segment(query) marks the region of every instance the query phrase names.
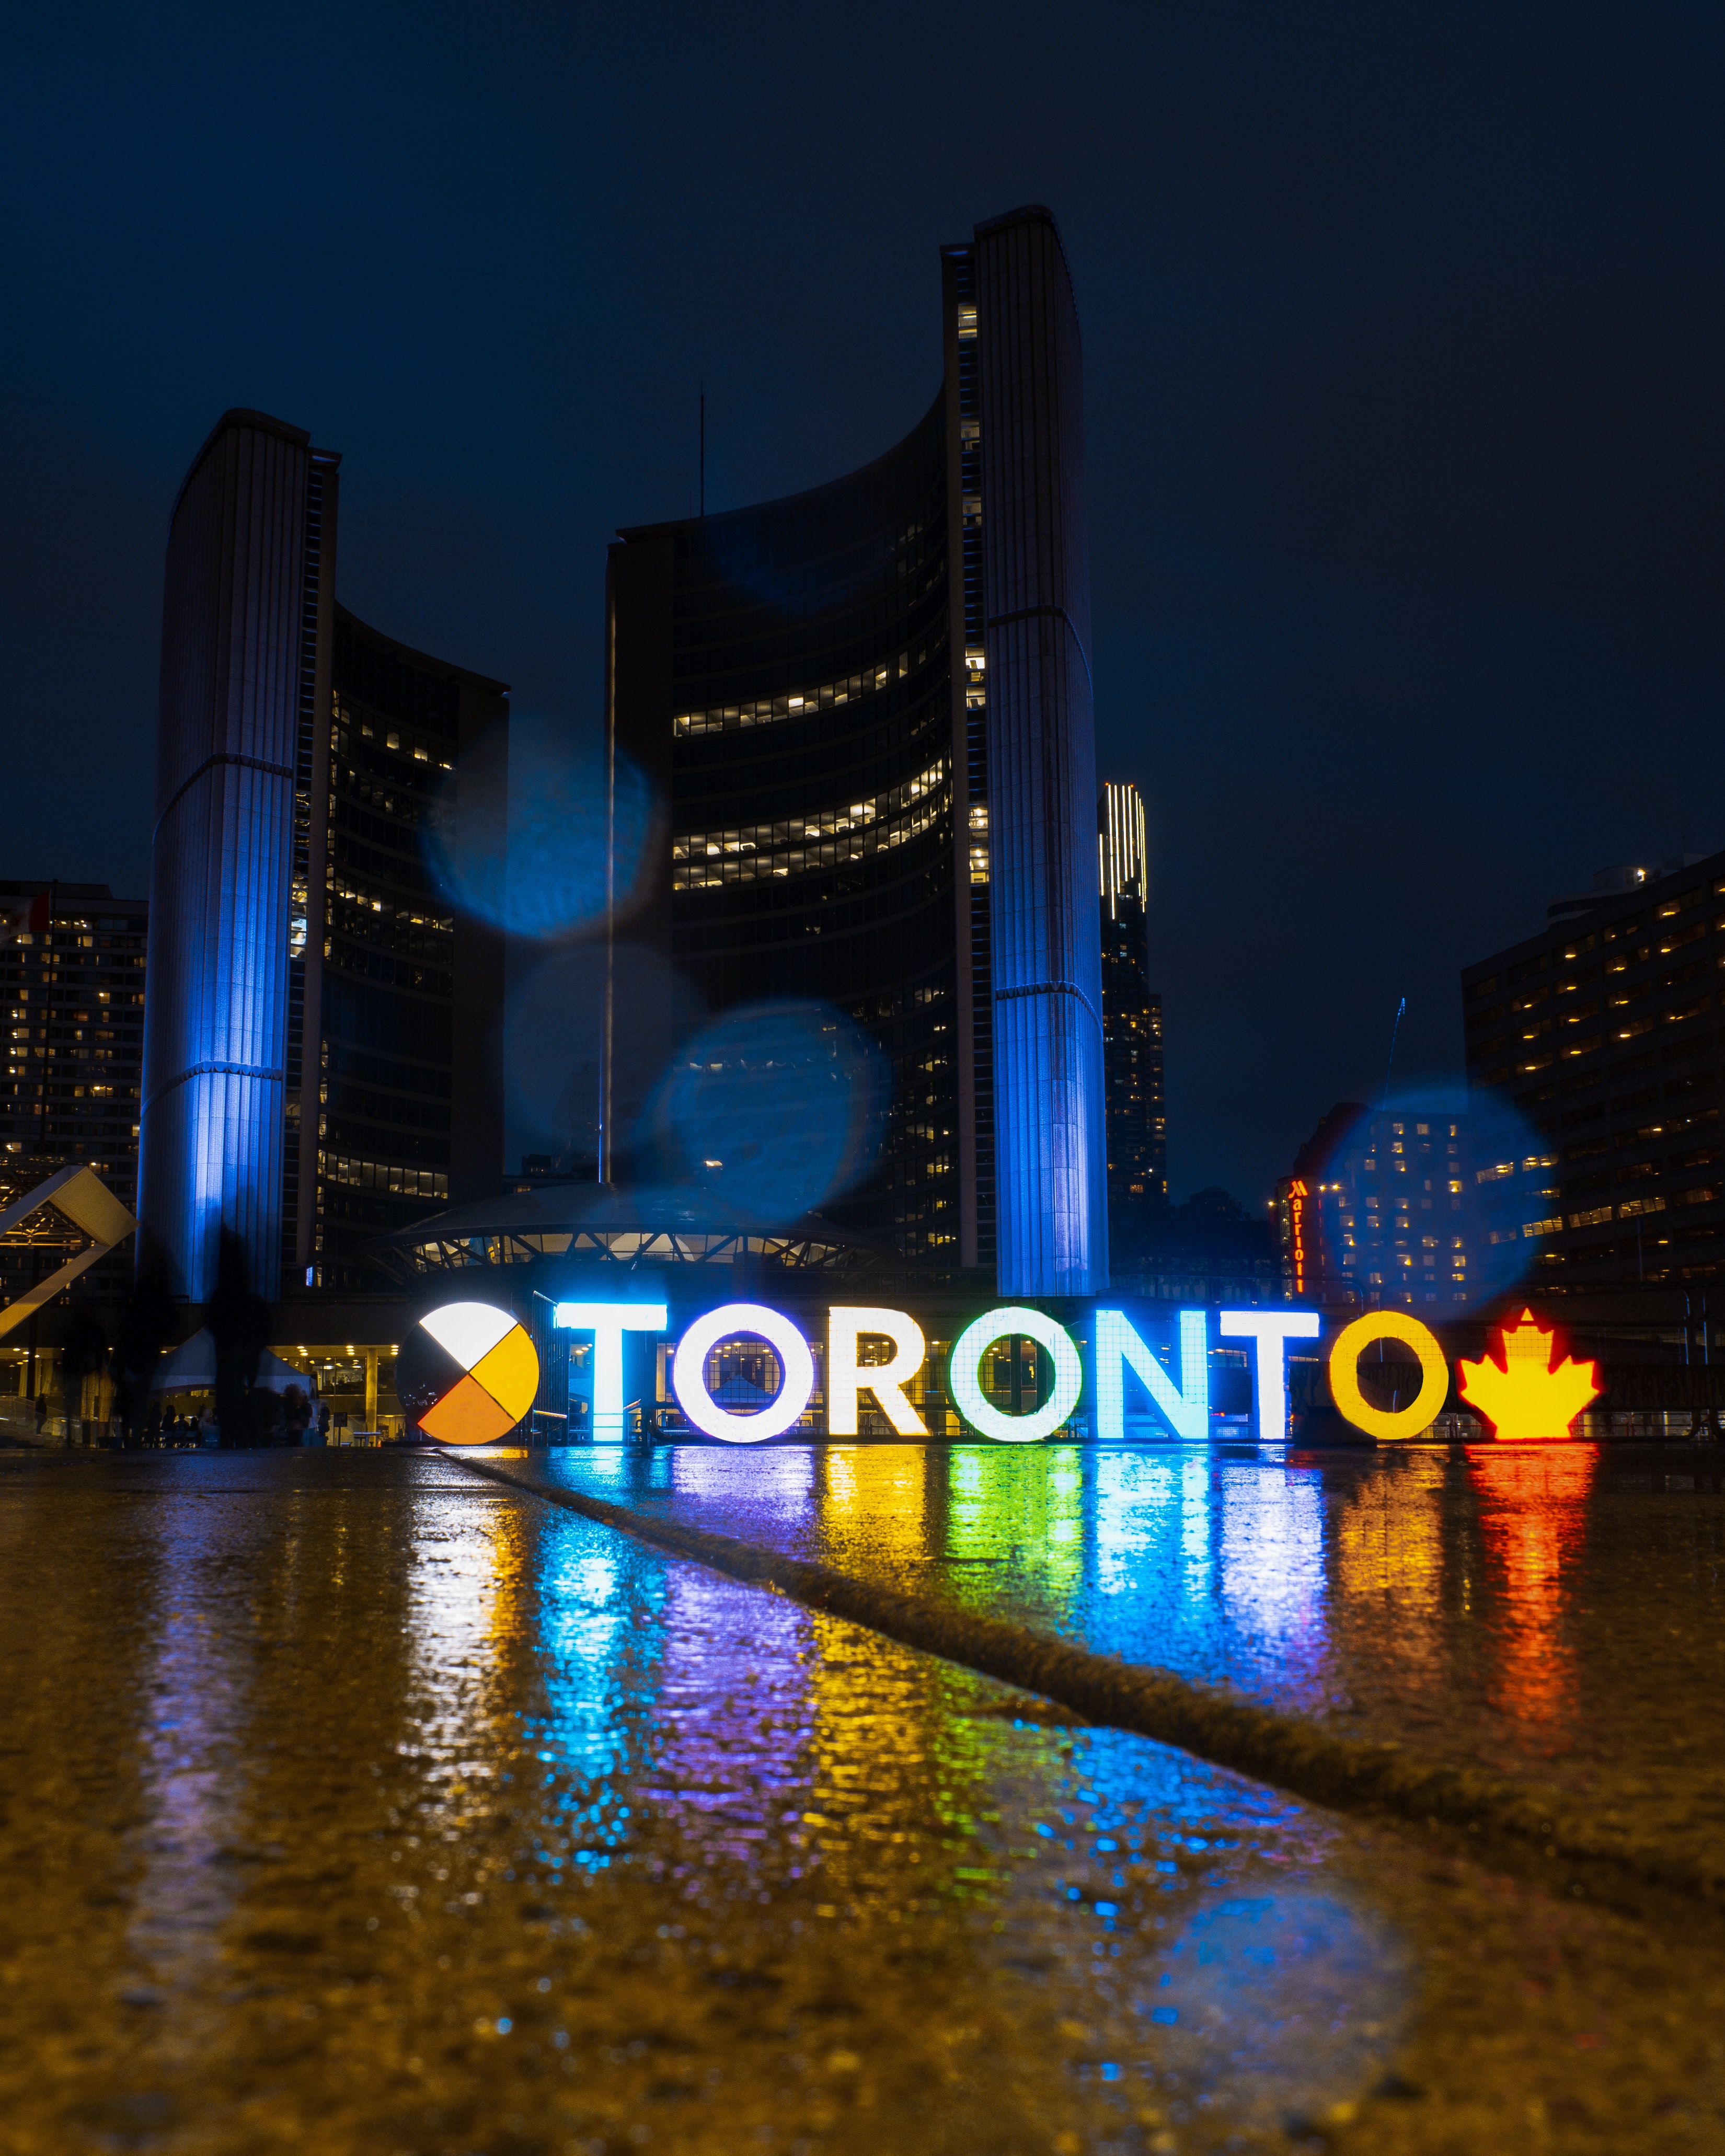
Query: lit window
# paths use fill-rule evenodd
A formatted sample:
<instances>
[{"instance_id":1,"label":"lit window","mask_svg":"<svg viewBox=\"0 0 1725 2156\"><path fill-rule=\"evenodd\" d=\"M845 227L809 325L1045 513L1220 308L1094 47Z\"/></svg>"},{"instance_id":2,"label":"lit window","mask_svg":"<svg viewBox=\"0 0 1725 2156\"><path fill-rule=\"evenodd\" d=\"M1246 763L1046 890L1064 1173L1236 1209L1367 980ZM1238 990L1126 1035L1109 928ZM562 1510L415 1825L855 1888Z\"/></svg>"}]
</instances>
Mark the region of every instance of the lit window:
<instances>
[{"instance_id":1,"label":"lit window","mask_svg":"<svg viewBox=\"0 0 1725 2156\"><path fill-rule=\"evenodd\" d=\"M938 647L930 643L915 649L901 649L875 666L847 676L778 696L677 714L673 718L673 731L679 735L701 734L751 727L847 704L864 696L875 694L924 665Z\"/></svg>"}]
</instances>

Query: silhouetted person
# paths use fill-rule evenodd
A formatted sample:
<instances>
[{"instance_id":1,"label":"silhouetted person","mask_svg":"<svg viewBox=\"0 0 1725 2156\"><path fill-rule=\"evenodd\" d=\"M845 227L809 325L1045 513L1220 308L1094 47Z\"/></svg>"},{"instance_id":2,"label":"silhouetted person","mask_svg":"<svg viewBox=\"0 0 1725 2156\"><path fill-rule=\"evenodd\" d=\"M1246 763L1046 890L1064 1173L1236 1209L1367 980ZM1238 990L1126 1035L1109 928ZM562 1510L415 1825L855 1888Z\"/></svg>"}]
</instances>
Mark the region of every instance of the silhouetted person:
<instances>
[{"instance_id":1,"label":"silhouetted person","mask_svg":"<svg viewBox=\"0 0 1725 2156\"><path fill-rule=\"evenodd\" d=\"M304 1389L297 1384L289 1384L282 1395L284 1442L291 1446L304 1446L307 1441L306 1434L311 1420L311 1404Z\"/></svg>"},{"instance_id":2,"label":"silhouetted person","mask_svg":"<svg viewBox=\"0 0 1725 2156\"><path fill-rule=\"evenodd\" d=\"M151 1387L162 1353L177 1327L178 1312L170 1289L167 1265L159 1246L146 1229L140 1229L134 1285L119 1322L111 1358L116 1397L116 1411L124 1425L126 1445L130 1445L150 1410Z\"/></svg>"},{"instance_id":3,"label":"silhouetted person","mask_svg":"<svg viewBox=\"0 0 1725 2156\"><path fill-rule=\"evenodd\" d=\"M248 1277L244 1245L225 1226L219 1232L217 1285L208 1307L207 1321L215 1348L215 1410L223 1449L245 1445L252 1433L252 1395L260 1361L268 1341L269 1306L262 1296L252 1291Z\"/></svg>"}]
</instances>

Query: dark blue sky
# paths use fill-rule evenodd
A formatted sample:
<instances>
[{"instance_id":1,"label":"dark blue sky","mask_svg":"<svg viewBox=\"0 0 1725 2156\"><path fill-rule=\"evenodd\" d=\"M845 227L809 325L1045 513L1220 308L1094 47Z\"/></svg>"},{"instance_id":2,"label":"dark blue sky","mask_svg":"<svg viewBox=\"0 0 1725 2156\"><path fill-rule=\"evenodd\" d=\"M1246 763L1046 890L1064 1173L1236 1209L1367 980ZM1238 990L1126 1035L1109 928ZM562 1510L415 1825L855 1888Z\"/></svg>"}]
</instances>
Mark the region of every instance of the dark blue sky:
<instances>
[{"instance_id":1,"label":"dark blue sky","mask_svg":"<svg viewBox=\"0 0 1725 2156\"><path fill-rule=\"evenodd\" d=\"M1725 17L1697 5L947 7L349 5L138 10L63 4L11 17L4 69L0 326L7 499L0 574L9 873L146 885L164 523L185 465L226 406L272 409L344 453L339 593L380 629L514 684L517 711L596 721L604 543L613 528L692 506L698 388L708 393L711 507L813 485L880 452L922 415L937 386L937 244L1025 200L1054 207L1073 264L1086 340L1100 762L1145 789L1153 838L1155 969L1165 994L1174 1194L1219 1181L1255 1204L1332 1099L1378 1091L1396 997L1409 996L1397 1075L1452 1077L1459 1067L1458 967L1538 927L1546 900L1609 861L1725 846L1720 787Z\"/></svg>"}]
</instances>

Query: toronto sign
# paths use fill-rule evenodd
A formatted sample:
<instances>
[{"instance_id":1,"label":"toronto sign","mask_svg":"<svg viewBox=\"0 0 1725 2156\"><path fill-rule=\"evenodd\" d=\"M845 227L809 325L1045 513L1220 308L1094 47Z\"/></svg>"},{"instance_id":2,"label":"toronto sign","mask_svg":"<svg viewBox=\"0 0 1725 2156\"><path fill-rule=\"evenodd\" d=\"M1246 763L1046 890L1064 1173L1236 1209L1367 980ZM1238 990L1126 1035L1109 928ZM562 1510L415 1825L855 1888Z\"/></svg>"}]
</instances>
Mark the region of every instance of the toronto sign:
<instances>
[{"instance_id":1,"label":"toronto sign","mask_svg":"<svg viewBox=\"0 0 1725 2156\"><path fill-rule=\"evenodd\" d=\"M1122 1309L1100 1304L1089 1312L1082 1341L1054 1317L1026 1305L993 1307L963 1328L952 1344L945 1372L948 1394L963 1420L980 1436L1001 1444L1040 1443L1070 1423L1086 1396L1096 1442L1124 1441L1130 1389L1134 1414L1149 1413L1176 1441L1200 1442L1211 1435L1209 1352L1213 1337L1245 1348L1251 1368L1253 1432L1260 1443L1285 1440L1288 1427L1286 1358L1293 1344L1322 1338L1321 1314L1296 1307L1178 1311L1173 1351L1164 1361ZM763 1303L730 1301L687 1322L670 1358L670 1389L691 1429L718 1441L747 1445L785 1435L807 1414L818 1384L814 1352L801 1325L785 1313ZM1449 1358L1432 1330L1405 1313L1385 1310L1356 1319L1336 1332L1326 1355L1332 1398L1343 1418L1378 1442L1407 1441L1430 1428L1450 1395ZM1601 1394L1597 1365L1568 1358L1552 1328L1526 1311L1502 1327L1484 1358L1456 1364L1459 1396L1501 1441L1551 1441L1569 1436L1576 1416ZM825 1313L825 1435L856 1437L862 1399L869 1395L896 1436L911 1440L931 1435L906 1389L925 1368L928 1343L916 1317L900 1308L834 1303ZM650 1301L598 1300L556 1303L552 1325L591 1341L591 1405L594 1432L620 1430L625 1412L624 1344L628 1335L664 1336L670 1327L668 1306ZM716 1399L706 1373L715 1348L747 1337L769 1348L781 1373L776 1397L752 1412ZM988 1397L982 1378L985 1360L1002 1342L1033 1340L1048 1359L1047 1398L1014 1413ZM1414 1399L1392 1409L1373 1405L1361 1384L1360 1363L1367 1348L1393 1342L1410 1353L1420 1378ZM886 1361L861 1361L864 1339L887 1343Z\"/></svg>"},{"instance_id":2,"label":"toronto sign","mask_svg":"<svg viewBox=\"0 0 1725 2156\"><path fill-rule=\"evenodd\" d=\"M1007 1445L1043 1442L1070 1423L1086 1395L1096 1441L1117 1445L1126 1439L1130 1385L1136 1414L1149 1413L1175 1441L1202 1442L1211 1435L1210 1337L1245 1346L1251 1367L1254 1432L1260 1442L1281 1442L1288 1434L1286 1361L1291 1345L1322 1337L1321 1314L1294 1308L1178 1312L1173 1353L1165 1363L1123 1310L1100 1304L1091 1312L1083 1338L1038 1308L1015 1304L996 1306L966 1326L952 1344L946 1371L948 1394L963 1420L981 1437ZM670 1360L670 1388L689 1425L706 1437L733 1445L758 1444L788 1433L809 1410L818 1385L814 1351L799 1323L765 1303L732 1301L709 1309L685 1324ZM540 1378L537 1357L524 1330L508 1313L483 1303L459 1303L426 1315L402 1352L397 1382L404 1404L424 1432L446 1445L495 1443L526 1419ZM1337 1332L1326 1356L1332 1400L1344 1419L1376 1442L1408 1441L1429 1429L1450 1396L1450 1363L1435 1332L1407 1313L1384 1310L1354 1320ZM1459 1396L1501 1442L1548 1442L1569 1436L1576 1417L1601 1394L1597 1365L1564 1355L1553 1329L1524 1309L1479 1361L1456 1363ZM931 1435L906 1389L926 1368L928 1342L916 1317L896 1307L832 1304L825 1313L825 1435L855 1438L863 1398L868 1394L897 1437L914 1440ZM593 1430L621 1434L625 1412L626 1337L664 1336L670 1326L668 1306L647 1301L599 1300L556 1303L552 1326L590 1340ZM747 1338L770 1348L781 1374L776 1396L749 1412L715 1399L706 1371L715 1349ZM1047 1399L1014 1413L988 1397L982 1378L985 1359L1004 1342L1029 1339L1047 1356ZM1408 1404L1384 1409L1368 1399L1359 1373L1365 1351L1392 1342L1411 1353L1420 1383ZM860 1359L864 1339L887 1344L886 1361Z\"/></svg>"}]
</instances>

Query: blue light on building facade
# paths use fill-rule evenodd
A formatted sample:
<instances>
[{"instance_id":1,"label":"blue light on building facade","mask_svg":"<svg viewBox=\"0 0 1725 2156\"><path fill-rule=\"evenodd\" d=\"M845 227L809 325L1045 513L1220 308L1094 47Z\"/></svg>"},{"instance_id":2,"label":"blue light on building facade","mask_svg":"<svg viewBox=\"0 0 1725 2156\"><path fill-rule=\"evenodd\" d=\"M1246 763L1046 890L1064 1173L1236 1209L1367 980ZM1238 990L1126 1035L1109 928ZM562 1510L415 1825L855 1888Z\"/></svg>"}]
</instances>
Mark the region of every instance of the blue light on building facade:
<instances>
[{"instance_id":1,"label":"blue light on building facade","mask_svg":"<svg viewBox=\"0 0 1725 2156\"><path fill-rule=\"evenodd\" d=\"M981 465L992 901L998 1287L1004 1295L1086 1295L1107 1284L1106 1171L1099 903L1094 865L1095 767L1080 341L1069 273L1052 218L1023 213L977 228L977 321L981 364Z\"/></svg>"},{"instance_id":2,"label":"blue light on building facade","mask_svg":"<svg viewBox=\"0 0 1725 2156\"><path fill-rule=\"evenodd\" d=\"M338 459L312 449L307 434L257 413L226 413L194 463L173 513L167 556L140 1166L140 1210L182 1292L203 1301L214 1286L218 1230L225 1224L242 1240L254 1287L273 1293L280 1265L288 1004L290 858L298 737L316 691L303 656L316 644L323 590L321 533L323 489Z\"/></svg>"},{"instance_id":3,"label":"blue light on building facade","mask_svg":"<svg viewBox=\"0 0 1725 2156\"><path fill-rule=\"evenodd\" d=\"M501 1170L501 934L494 922L464 917L434 884L424 855L428 830L456 815L475 847L501 852L508 766L506 686L395 643L336 605L333 586L339 459L295 427L254 411L227 413L193 463L172 517L167 564L149 968L146 975L139 1215L181 1292L199 1303L213 1290L219 1230L239 1237L253 1289L273 1301L289 1286L350 1289L372 1284L369 1245L434 1207L490 1194ZM492 784L458 802L456 786L475 749Z\"/></svg>"},{"instance_id":4,"label":"blue light on building facade","mask_svg":"<svg viewBox=\"0 0 1725 2156\"><path fill-rule=\"evenodd\" d=\"M943 385L922 422L875 462L799 495L622 533L608 567L608 726L619 768L645 773L670 809L670 838L613 929L600 1036L602 1178L655 1182L673 1171L654 1154L649 1086L691 1027L641 983L679 980L708 1014L788 998L838 1010L869 1032L891 1076L891 1101L867 1170L818 1203L824 1219L891 1247L920 1271L988 1270L1006 1296L1094 1295L1107 1286L1106 1168L1080 341L1069 274L1052 217L1033 207L979 226L970 240L942 249Z\"/></svg>"}]
</instances>

